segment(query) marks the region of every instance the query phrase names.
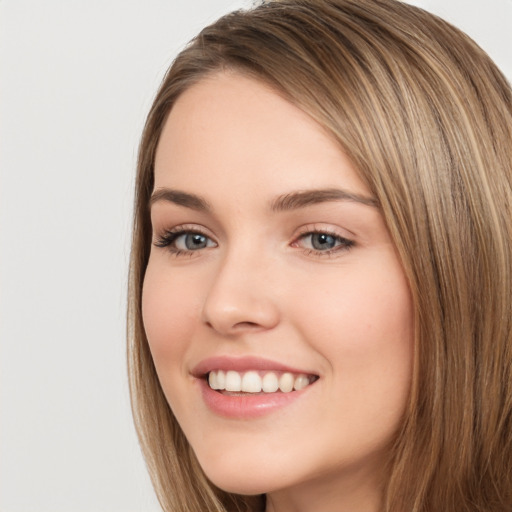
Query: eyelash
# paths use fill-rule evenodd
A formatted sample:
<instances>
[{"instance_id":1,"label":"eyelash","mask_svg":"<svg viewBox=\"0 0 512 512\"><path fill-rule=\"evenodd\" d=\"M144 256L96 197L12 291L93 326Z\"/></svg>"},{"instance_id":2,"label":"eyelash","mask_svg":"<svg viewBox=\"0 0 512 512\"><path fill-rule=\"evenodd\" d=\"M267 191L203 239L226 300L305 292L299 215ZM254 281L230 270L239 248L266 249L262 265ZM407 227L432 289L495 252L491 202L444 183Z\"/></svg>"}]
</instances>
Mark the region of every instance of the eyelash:
<instances>
[{"instance_id":1,"label":"eyelash","mask_svg":"<svg viewBox=\"0 0 512 512\"><path fill-rule=\"evenodd\" d=\"M312 249L303 249L304 254L322 257L331 257L336 253L350 250L355 245L354 241L346 238L334 232L327 229L317 228L307 228L303 230L292 244L292 246L299 241L316 234L319 235L326 235L334 238L338 245L331 249L323 251Z\"/></svg>"},{"instance_id":2,"label":"eyelash","mask_svg":"<svg viewBox=\"0 0 512 512\"><path fill-rule=\"evenodd\" d=\"M175 257L184 256L192 256L196 253L201 251L201 249L193 250L185 250L176 248L173 244L178 238L184 235L198 235L203 236L209 240L212 240L210 236L196 227L187 228L187 226L180 226L171 230L167 230L157 238L154 244L156 247L165 248ZM302 231L291 245L296 247L299 240L303 240L308 237L316 234L321 235L326 235L334 238L338 245L331 249L323 251L315 249L303 249L303 253L308 256L312 255L322 257L329 257L338 252L347 251L351 249L355 244L352 240L345 238L334 232L324 229L310 228Z\"/></svg>"},{"instance_id":3,"label":"eyelash","mask_svg":"<svg viewBox=\"0 0 512 512\"><path fill-rule=\"evenodd\" d=\"M171 230L167 230L162 234L158 238L154 243L155 246L161 248L166 248L174 257L183 256L193 256L197 251L179 249L172 245L181 235L199 235L211 240L211 237L196 227L179 226Z\"/></svg>"}]
</instances>

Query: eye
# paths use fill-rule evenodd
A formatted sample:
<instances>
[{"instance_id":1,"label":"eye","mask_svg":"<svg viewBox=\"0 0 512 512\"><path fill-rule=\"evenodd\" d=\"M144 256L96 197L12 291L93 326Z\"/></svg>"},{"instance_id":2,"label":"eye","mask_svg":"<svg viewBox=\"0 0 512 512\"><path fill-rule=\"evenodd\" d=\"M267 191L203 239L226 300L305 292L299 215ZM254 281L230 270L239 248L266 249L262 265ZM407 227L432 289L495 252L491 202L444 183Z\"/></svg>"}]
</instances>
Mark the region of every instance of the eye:
<instances>
[{"instance_id":1,"label":"eye","mask_svg":"<svg viewBox=\"0 0 512 512\"><path fill-rule=\"evenodd\" d=\"M309 231L301 235L293 245L303 248L307 254L329 255L342 250L347 250L354 245L354 242L337 234L324 231Z\"/></svg>"},{"instance_id":2,"label":"eye","mask_svg":"<svg viewBox=\"0 0 512 512\"><path fill-rule=\"evenodd\" d=\"M167 231L158 238L154 244L156 247L166 248L175 255L188 254L212 247L216 247L217 245L210 237L196 230L188 230L181 228L176 228L175 230Z\"/></svg>"},{"instance_id":3,"label":"eye","mask_svg":"<svg viewBox=\"0 0 512 512\"><path fill-rule=\"evenodd\" d=\"M212 245L211 240L207 237L199 233L184 233L174 238L174 243L175 247L179 250L184 250L193 251L205 248Z\"/></svg>"},{"instance_id":4,"label":"eye","mask_svg":"<svg viewBox=\"0 0 512 512\"><path fill-rule=\"evenodd\" d=\"M332 250L336 246L338 241L336 237L332 235L325 233L313 233L309 235L311 246L316 250L321 250L319 251L328 250Z\"/></svg>"}]
</instances>

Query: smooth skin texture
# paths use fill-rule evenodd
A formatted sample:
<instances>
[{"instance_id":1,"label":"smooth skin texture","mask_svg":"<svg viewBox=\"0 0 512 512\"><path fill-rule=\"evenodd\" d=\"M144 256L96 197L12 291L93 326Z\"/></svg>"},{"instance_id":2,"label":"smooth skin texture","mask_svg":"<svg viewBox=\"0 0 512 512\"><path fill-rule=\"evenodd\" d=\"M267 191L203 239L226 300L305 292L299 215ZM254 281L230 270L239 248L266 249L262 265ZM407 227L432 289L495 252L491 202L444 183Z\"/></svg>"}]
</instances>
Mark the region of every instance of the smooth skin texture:
<instances>
[{"instance_id":1,"label":"smooth skin texture","mask_svg":"<svg viewBox=\"0 0 512 512\"><path fill-rule=\"evenodd\" d=\"M378 509L387 450L400 424L410 390L413 353L412 303L407 281L382 216L368 190L339 146L314 120L263 84L233 71L208 76L184 92L171 111L160 140L155 161L155 193L161 196L151 204L153 243L143 289L143 320L160 382L171 407L207 476L220 488L240 494L267 493L267 511L372 512ZM261 357L302 369L320 378L295 401L262 417L247 419L220 417L205 406L193 368L201 361L212 356ZM342 198L323 200L315 195L310 203L275 209L276 201L290 194L334 188L364 199ZM208 205L207 210L188 200L182 205L161 197L165 188L201 197Z\"/></svg>"}]
</instances>

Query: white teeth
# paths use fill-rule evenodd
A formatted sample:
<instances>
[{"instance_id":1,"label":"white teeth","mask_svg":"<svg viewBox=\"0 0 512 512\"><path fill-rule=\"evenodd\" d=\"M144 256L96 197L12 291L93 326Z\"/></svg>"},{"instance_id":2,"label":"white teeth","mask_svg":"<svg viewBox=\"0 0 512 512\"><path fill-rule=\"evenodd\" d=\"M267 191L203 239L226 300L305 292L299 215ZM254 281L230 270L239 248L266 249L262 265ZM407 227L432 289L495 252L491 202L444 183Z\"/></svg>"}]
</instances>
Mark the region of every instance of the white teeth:
<instances>
[{"instance_id":1,"label":"white teeth","mask_svg":"<svg viewBox=\"0 0 512 512\"><path fill-rule=\"evenodd\" d=\"M314 377L303 374L294 375L289 372L282 373L276 372L260 372L253 370L242 373L231 370L226 372L219 370L209 372L208 377L208 381L209 385L212 389L222 391L254 393L271 393L279 391L286 393L303 389L315 380Z\"/></svg>"},{"instance_id":2,"label":"white teeth","mask_svg":"<svg viewBox=\"0 0 512 512\"><path fill-rule=\"evenodd\" d=\"M283 392L287 393L293 390L294 382L294 378L292 374L290 373L285 373L283 374L282 374L279 380L279 389Z\"/></svg>"},{"instance_id":3,"label":"white teeth","mask_svg":"<svg viewBox=\"0 0 512 512\"><path fill-rule=\"evenodd\" d=\"M226 375L224 371L220 370L221 371L215 372L217 375L217 384L218 388L216 389L225 389L226 383Z\"/></svg>"},{"instance_id":4,"label":"white teeth","mask_svg":"<svg viewBox=\"0 0 512 512\"><path fill-rule=\"evenodd\" d=\"M300 375L295 379L294 384L294 390L300 390L306 387L310 383L308 377L304 375Z\"/></svg>"},{"instance_id":5,"label":"white teeth","mask_svg":"<svg viewBox=\"0 0 512 512\"><path fill-rule=\"evenodd\" d=\"M263 391L268 393L277 391L279 388L279 384L278 379L276 374L272 372L268 372L270 373L265 374L262 380L262 389Z\"/></svg>"},{"instance_id":6,"label":"white teeth","mask_svg":"<svg viewBox=\"0 0 512 512\"><path fill-rule=\"evenodd\" d=\"M210 388L216 390L220 389L218 385L218 383L217 372L210 372L208 376L208 381Z\"/></svg>"},{"instance_id":7,"label":"white teeth","mask_svg":"<svg viewBox=\"0 0 512 512\"><path fill-rule=\"evenodd\" d=\"M240 374L235 371L227 371L225 378L225 387L226 391L237 392L241 391L241 384L242 380Z\"/></svg>"},{"instance_id":8,"label":"white teeth","mask_svg":"<svg viewBox=\"0 0 512 512\"><path fill-rule=\"evenodd\" d=\"M245 373L242 379L241 391L245 392L256 393L261 392L262 388L262 380L258 373L254 371L250 371Z\"/></svg>"}]
</instances>

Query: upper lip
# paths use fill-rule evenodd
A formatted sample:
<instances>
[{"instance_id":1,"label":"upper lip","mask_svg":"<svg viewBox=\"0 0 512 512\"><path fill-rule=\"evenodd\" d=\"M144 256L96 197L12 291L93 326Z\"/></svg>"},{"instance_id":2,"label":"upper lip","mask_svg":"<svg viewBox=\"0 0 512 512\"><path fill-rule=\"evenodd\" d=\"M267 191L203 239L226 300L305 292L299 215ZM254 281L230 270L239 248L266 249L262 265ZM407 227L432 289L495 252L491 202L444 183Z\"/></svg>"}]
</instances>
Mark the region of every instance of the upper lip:
<instances>
[{"instance_id":1,"label":"upper lip","mask_svg":"<svg viewBox=\"0 0 512 512\"><path fill-rule=\"evenodd\" d=\"M231 370L241 372L252 370L269 371L279 371L297 374L316 375L315 373L306 370L294 368L290 366L268 359L251 356L238 357L228 356L216 356L205 359L200 362L193 368L191 373L196 377L202 378L211 371L218 370Z\"/></svg>"}]
</instances>

